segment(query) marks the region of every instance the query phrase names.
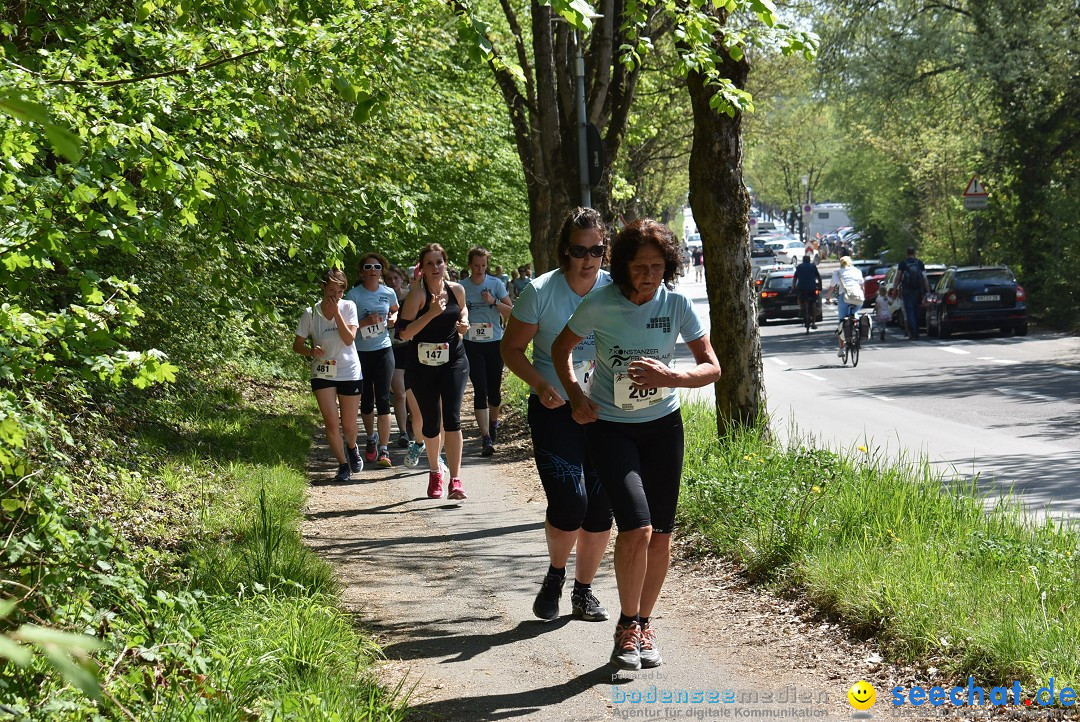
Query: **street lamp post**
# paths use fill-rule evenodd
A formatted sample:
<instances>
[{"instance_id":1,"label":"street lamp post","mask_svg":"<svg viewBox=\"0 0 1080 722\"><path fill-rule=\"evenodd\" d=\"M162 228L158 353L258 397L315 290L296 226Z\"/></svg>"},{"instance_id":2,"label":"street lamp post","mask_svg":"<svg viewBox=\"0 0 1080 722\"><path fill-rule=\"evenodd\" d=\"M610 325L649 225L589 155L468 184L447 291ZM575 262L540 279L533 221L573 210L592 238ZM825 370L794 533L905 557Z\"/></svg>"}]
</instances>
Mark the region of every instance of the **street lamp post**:
<instances>
[{"instance_id":1,"label":"street lamp post","mask_svg":"<svg viewBox=\"0 0 1080 722\"><path fill-rule=\"evenodd\" d=\"M799 219L800 221L800 241L805 244L808 241L805 227L806 215L805 209L800 209ZM803 194L807 207L809 204L809 175L801 175L801 183L803 190Z\"/></svg>"}]
</instances>

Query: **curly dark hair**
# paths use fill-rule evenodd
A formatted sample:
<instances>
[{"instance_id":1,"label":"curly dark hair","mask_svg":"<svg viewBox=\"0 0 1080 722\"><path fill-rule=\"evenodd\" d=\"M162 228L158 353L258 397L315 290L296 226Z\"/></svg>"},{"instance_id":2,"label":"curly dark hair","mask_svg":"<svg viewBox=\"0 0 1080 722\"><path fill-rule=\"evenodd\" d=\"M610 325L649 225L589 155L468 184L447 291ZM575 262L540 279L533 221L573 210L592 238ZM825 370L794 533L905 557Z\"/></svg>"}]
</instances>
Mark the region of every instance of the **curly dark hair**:
<instances>
[{"instance_id":1,"label":"curly dark hair","mask_svg":"<svg viewBox=\"0 0 1080 722\"><path fill-rule=\"evenodd\" d=\"M602 243L607 245L609 238L608 230L597 210L591 208L577 207L568 214L561 226L558 237L556 249L557 262L561 270L565 271L569 268L570 258L569 251L571 234L575 230L595 230L599 231Z\"/></svg>"},{"instance_id":2,"label":"curly dark hair","mask_svg":"<svg viewBox=\"0 0 1080 722\"><path fill-rule=\"evenodd\" d=\"M674 290L674 281L681 264L681 252L679 244L670 230L659 222L649 219L640 219L630 224L618 233L611 245L610 258L610 273L613 281L620 289L625 296L629 297L633 289L630 283L629 265L641 247L647 244L655 245L663 256L665 264L663 283L670 290Z\"/></svg>"}]
</instances>

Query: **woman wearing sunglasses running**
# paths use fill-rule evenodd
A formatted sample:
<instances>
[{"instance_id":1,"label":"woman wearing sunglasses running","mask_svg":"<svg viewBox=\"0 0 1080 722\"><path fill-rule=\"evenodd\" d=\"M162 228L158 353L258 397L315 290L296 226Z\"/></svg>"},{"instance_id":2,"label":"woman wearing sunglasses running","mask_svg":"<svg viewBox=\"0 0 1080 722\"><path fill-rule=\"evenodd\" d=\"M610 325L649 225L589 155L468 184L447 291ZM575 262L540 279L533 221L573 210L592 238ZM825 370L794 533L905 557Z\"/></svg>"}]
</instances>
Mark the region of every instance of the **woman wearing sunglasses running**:
<instances>
[{"instance_id":1,"label":"woman wearing sunglasses running","mask_svg":"<svg viewBox=\"0 0 1080 722\"><path fill-rule=\"evenodd\" d=\"M571 600L574 617L588 621L602 621L609 618L590 588L608 543L613 516L586 451L583 429L572 417L565 391L556 376L549 347L587 293L611 283L609 274L601 270L606 250L607 230L599 214L593 209L577 208L566 218L559 233L556 250L559 268L538 277L523 289L514 306L502 342L502 354L508 368L532 388L527 408L536 465L547 499L545 530L550 564L532 608L536 617L553 620L558 615L567 561L576 544L575 582ZM580 377L585 375L594 358L593 337L583 340L573 351L573 358ZM532 362L525 354L530 342L533 346Z\"/></svg>"},{"instance_id":2,"label":"woman wearing sunglasses running","mask_svg":"<svg viewBox=\"0 0 1080 722\"><path fill-rule=\"evenodd\" d=\"M706 332L687 297L672 290L680 263L679 247L669 229L653 220L637 220L621 231L611 245L611 284L588 295L578 307L550 349L554 367L567 394L573 418L584 427L590 453L618 525L614 562L621 609L611 661L623 670L658 666L662 661L650 619L668 571L673 528L683 465L684 440L677 388L700 388L720 378L720 368ZM595 338L596 371L586 383L570 359L573 349L589 337ZM672 368L676 342L680 334L694 357L694 366L681 372Z\"/></svg>"},{"instance_id":3,"label":"woman wearing sunglasses running","mask_svg":"<svg viewBox=\"0 0 1080 722\"><path fill-rule=\"evenodd\" d=\"M368 462L375 462L381 467L388 468L392 465L387 446L390 437L392 381L394 362L390 331L394 326L398 309L398 300L395 291L382 283L384 271L389 269L388 261L380 254L370 251L359 260L357 285L345 294L345 298L355 303L359 319L359 327L355 342L363 373L363 388L360 411L367 438L365 457ZM374 418L376 409L378 418L376 431Z\"/></svg>"}]
</instances>

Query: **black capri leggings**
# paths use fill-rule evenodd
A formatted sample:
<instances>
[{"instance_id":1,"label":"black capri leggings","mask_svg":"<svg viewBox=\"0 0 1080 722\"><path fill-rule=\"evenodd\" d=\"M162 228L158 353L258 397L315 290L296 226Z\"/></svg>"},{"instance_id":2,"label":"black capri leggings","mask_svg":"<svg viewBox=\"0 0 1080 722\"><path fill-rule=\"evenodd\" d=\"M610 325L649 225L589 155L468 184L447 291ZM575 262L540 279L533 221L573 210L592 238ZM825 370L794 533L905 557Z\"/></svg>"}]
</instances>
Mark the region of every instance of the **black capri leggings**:
<instances>
[{"instance_id":1,"label":"black capri leggings","mask_svg":"<svg viewBox=\"0 0 1080 722\"><path fill-rule=\"evenodd\" d=\"M659 419L642 423L613 422L602 419L584 426L590 456L606 493L620 531L628 531L649 526L657 533L672 533L680 487L684 450L684 433L681 412L677 410Z\"/></svg>"},{"instance_id":2,"label":"black capri leggings","mask_svg":"<svg viewBox=\"0 0 1080 722\"><path fill-rule=\"evenodd\" d=\"M600 532L611 530L612 514L608 500L586 451L584 430L572 417L569 402L555 409L546 409L534 393L528 399L528 421L531 431L536 467L548 500L546 519L556 529L571 532L581 528L588 532Z\"/></svg>"},{"instance_id":3,"label":"black capri leggings","mask_svg":"<svg viewBox=\"0 0 1080 722\"><path fill-rule=\"evenodd\" d=\"M464 344L469 363L469 375L474 391L474 409L486 409L490 406L497 407L501 405L501 383L504 365L501 354L499 342L477 342L465 340Z\"/></svg>"},{"instance_id":4,"label":"black capri leggings","mask_svg":"<svg viewBox=\"0 0 1080 722\"><path fill-rule=\"evenodd\" d=\"M461 352L446 363L438 366L428 366L420 363L413 350L414 357L410 359L406 371L407 382L414 395L422 417L423 425L423 434L425 438L434 438L440 434L440 421L442 431L453 432L461 430L460 417L460 410L469 373L469 362L465 354Z\"/></svg>"},{"instance_id":5,"label":"black capri leggings","mask_svg":"<svg viewBox=\"0 0 1080 722\"><path fill-rule=\"evenodd\" d=\"M393 351L392 346L374 351L358 351L363 377L362 394L360 408L361 414L371 414L377 407L379 416L391 413L391 384L394 367Z\"/></svg>"}]
</instances>

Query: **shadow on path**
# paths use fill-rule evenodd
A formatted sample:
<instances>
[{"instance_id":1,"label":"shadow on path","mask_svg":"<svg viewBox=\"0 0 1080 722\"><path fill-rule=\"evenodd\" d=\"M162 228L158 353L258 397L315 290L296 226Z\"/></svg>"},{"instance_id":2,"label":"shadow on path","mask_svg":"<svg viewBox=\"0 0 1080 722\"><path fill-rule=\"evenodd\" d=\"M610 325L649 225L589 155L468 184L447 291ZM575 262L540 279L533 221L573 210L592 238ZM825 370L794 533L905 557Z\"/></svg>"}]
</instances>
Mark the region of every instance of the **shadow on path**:
<instances>
[{"instance_id":1,"label":"shadow on path","mask_svg":"<svg viewBox=\"0 0 1080 722\"><path fill-rule=\"evenodd\" d=\"M600 685L611 684L611 674L614 668L606 664L588 671L561 683L544 687L533 688L511 693L453 698L420 704L410 709L409 719L428 720L497 720L523 716L539 712L545 707L558 704L581 694L591 688Z\"/></svg>"}]
</instances>

